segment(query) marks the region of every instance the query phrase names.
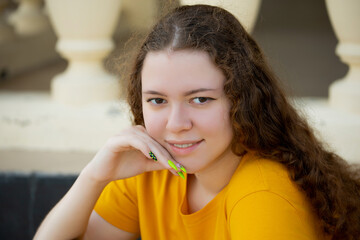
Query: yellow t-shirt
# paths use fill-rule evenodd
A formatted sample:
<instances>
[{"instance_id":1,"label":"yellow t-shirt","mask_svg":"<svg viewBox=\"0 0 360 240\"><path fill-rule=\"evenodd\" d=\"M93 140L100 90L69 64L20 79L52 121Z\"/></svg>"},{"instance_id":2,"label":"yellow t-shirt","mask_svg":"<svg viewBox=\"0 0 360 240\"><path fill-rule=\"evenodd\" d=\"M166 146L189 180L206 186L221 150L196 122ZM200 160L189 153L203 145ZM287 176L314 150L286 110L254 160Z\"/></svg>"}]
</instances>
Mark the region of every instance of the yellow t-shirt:
<instances>
[{"instance_id":1,"label":"yellow t-shirt","mask_svg":"<svg viewBox=\"0 0 360 240\"><path fill-rule=\"evenodd\" d=\"M261 159L247 153L242 159L228 185L210 202L203 209L191 214L187 213L186 181L172 174L166 170L145 173L125 180L114 181L105 188L95 207L95 211L109 223L125 231L136 233L140 233L143 240L152 239L161 240L178 239L195 240L204 239L209 240L244 239L248 240L257 239L282 239L287 240L291 239L304 240L322 239L317 219L304 195L290 179L286 168L282 165L271 160Z\"/></svg>"}]
</instances>

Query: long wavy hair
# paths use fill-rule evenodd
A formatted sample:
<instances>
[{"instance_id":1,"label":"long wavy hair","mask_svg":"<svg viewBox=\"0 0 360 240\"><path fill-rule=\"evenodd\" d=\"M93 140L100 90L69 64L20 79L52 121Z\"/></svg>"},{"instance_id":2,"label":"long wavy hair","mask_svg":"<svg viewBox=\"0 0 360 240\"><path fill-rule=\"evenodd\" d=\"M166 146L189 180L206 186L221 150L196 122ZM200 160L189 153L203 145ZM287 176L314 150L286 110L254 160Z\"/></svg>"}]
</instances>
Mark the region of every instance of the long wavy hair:
<instances>
[{"instance_id":1,"label":"long wavy hair","mask_svg":"<svg viewBox=\"0 0 360 240\"><path fill-rule=\"evenodd\" d=\"M306 122L297 112L287 99L277 80L265 60L262 52L257 44L233 15L221 8L204 5L179 6L163 17L152 29L143 42L132 66L129 77L128 99L134 119L134 124L144 125L141 97L141 73L144 60L148 52L169 49L173 51L189 49L207 52L214 62L223 72L226 78L224 86L224 91L231 103L230 115L234 134L232 149L235 154L242 155L247 151L257 152L261 156L280 162L287 167L293 180L305 193L317 214L325 234L332 239L354 239L360 237L360 179L359 172L355 170L337 155L325 149Z\"/></svg>"}]
</instances>

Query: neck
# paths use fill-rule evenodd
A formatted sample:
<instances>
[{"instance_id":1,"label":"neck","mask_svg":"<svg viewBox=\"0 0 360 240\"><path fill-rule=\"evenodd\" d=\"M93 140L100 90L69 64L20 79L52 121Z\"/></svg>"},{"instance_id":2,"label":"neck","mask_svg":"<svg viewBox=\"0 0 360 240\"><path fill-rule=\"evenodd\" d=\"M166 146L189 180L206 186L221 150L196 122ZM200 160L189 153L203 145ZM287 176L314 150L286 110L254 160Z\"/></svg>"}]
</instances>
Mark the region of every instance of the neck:
<instances>
[{"instance_id":1,"label":"neck","mask_svg":"<svg viewBox=\"0 0 360 240\"><path fill-rule=\"evenodd\" d=\"M221 160L214 161L212 165L200 171L195 173L191 176L189 180L191 181L204 191L211 195L216 196L229 182L237 167L240 162L241 158L237 156L230 151L227 155L222 157Z\"/></svg>"},{"instance_id":2,"label":"neck","mask_svg":"<svg viewBox=\"0 0 360 240\"><path fill-rule=\"evenodd\" d=\"M202 170L193 174L188 174L187 188L187 192L188 212L193 213L201 209L206 205L229 183L231 178L236 170L241 158L233 154L229 154L231 155L219 159L205 169Z\"/></svg>"}]
</instances>

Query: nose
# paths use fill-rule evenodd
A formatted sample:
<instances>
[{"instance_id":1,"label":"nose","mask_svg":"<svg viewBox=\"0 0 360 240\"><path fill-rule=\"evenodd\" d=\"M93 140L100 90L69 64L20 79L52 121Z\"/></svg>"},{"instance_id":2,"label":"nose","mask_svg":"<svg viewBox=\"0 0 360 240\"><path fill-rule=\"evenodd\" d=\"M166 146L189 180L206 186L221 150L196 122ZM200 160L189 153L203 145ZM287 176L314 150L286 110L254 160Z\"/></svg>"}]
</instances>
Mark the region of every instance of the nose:
<instances>
[{"instance_id":1,"label":"nose","mask_svg":"<svg viewBox=\"0 0 360 240\"><path fill-rule=\"evenodd\" d=\"M186 107L179 105L175 105L177 106L172 106L167 120L166 129L172 132L177 133L179 132L188 130L192 128L192 122L188 112L186 111Z\"/></svg>"}]
</instances>

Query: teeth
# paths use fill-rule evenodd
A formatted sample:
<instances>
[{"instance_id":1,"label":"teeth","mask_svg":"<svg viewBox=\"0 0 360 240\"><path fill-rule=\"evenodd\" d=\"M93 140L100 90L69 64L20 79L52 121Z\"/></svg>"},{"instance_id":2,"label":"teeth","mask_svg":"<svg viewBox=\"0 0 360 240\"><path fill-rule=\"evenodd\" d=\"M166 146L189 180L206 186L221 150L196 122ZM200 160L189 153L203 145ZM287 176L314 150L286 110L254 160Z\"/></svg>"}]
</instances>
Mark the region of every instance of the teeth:
<instances>
[{"instance_id":1,"label":"teeth","mask_svg":"<svg viewBox=\"0 0 360 240\"><path fill-rule=\"evenodd\" d=\"M195 144L172 144L176 147L181 148L186 148L191 146Z\"/></svg>"}]
</instances>

